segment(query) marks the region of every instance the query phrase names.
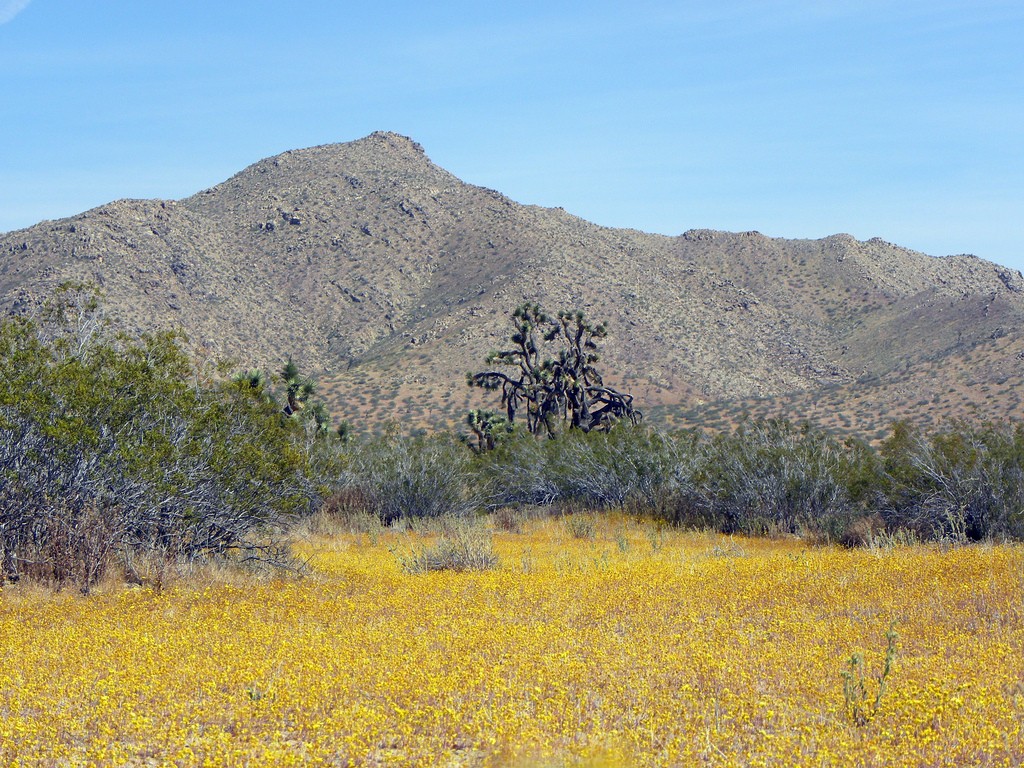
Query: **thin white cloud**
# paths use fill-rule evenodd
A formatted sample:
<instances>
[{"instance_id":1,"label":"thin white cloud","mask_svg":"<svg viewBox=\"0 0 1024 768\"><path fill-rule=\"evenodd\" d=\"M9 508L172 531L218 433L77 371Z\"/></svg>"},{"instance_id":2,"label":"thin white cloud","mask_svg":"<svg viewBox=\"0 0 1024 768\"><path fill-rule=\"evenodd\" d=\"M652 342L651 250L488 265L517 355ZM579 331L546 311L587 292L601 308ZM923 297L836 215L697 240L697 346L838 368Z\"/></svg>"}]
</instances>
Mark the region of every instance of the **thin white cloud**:
<instances>
[{"instance_id":1,"label":"thin white cloud","mask_svg":"<svg viewBox=\"0 0 1024 768\"><path fill-rule=\"evenodd\" d=\"M0 25L10 21L29 4L32 0L0 0Z\"/></svg>"}]
</instances>

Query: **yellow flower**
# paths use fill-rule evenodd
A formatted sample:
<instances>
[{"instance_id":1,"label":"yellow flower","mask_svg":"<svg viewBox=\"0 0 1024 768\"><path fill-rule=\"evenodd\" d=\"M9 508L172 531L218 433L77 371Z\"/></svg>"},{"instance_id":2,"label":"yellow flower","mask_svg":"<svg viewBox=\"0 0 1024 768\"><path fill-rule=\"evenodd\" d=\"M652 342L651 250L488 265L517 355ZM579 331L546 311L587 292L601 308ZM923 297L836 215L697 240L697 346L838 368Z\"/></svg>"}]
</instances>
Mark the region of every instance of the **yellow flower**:
<instances>
[{"instance_id":1,"label":"yellow flower","mask_svg":"<svg viewBox=\"0 0 1024 768\"><path fill-rule=\"evenodd\" d=\"M594 539L573 539L557 521L535 520L522 534L494 534L500 568L483 573L404 574L392 555L400 534L336 537L302 544L320 572L313 579L183 584L159 593L136 589L113 590L84 598L17 587L0 592L0 765L124 765L587 765L1016 765L1024 763L1024 613L1020 604L1024 551L1019 545L940 550L914 546L877 552L810 547L796 540L756 540L665 530L654 549L644 524L631 519L596 517ZM853 653L863 658L861 681L871 717L861 725L850 718L841 675ZM900 635L892 668L875 707L886 651L886 631L893 622Z\"/></svg>"}]
</instances>

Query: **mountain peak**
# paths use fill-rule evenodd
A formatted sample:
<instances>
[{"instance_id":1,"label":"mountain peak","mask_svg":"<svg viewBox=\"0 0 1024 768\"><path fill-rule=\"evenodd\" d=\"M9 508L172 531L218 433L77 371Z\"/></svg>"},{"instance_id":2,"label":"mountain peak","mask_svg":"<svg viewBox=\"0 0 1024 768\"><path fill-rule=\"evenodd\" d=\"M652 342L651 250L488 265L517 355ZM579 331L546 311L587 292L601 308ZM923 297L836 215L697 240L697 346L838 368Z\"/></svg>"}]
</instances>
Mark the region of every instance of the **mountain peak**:
<instances>
[{"instance_id":1,"label":"mountain peak","mask_svg":"<svg viewBox=\"0 0 1024 768\"><path fill-rule=\"evenodd\" d=\"M447 183L452 177L429 160L422 146L408 137L393 132L379 131L350 142L326 144L291 150L259 160L223 182L183 201L186 205L210 214L214 209L226 207L236 212L244 208L284 205L308 208L316 201L336 200L347 192L361 195L372 189L377 190L416 178L429 179L434 183Z\"/></svg>"},{"instance_id":2,"label":"mountain peak","mask_svg":"<svg viewBox=\"0 0 1024 768\"><path fill-rule=\"evenodd\" d=\"M279 165L287 158L308 158L323 162L376 162L391 166L397 163L408 162L418 163L429 162L423 147L408 136L388 131L377 131L362 138L348 142L330 143L302 149L290 150L264 160L256 164L269 163Z\"/></svg>"},{"instance_id":3,"label":"mountain peak","mask_svg":"<svg viewBox=\"0 0 1024 768\"><path fill-rule=\"evenodd\" d=\"M355 144L367 143L370 144L376 144L391 150L401 152L414 152L421 155L425 155L425 151L420 144L409 137L398 133L389 131L377 131L361 139L350 143Z\"/></svg>"}]
</instances>

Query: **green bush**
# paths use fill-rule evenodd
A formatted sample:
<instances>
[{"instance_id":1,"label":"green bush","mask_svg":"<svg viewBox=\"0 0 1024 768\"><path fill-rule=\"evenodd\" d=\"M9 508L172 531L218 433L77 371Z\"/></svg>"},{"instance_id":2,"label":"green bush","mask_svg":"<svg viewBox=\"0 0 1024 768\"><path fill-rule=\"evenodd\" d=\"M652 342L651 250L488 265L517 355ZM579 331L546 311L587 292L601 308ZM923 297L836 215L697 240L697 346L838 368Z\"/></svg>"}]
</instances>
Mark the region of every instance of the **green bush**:
<instances>
[{"instance_id":1,"label":"green bush","mask_svg":"<svg viewBox=\"0 0 1024 768\"><path fill-rule=\"evenodd\" d=\"M0 557L4 579L16 579L23 575L48 577L60 584L71 580L88 590L100 577L111 553L128 549L187 559L234 553L250 558L278 559L283 551L266 533L316 504L316 493L309 476L307 459L294 430L260 391L231 382L201 381L174 333L154 334L135 340L109 334L95 318L99 308L80 287L56 295L56 309L37 320L14 318L0 322Z\"/></svg>"},{"instance_id":2,"label":"green bush","mask_svg":"<svg viewBox=\"0 0 1024 768\"><path fill-rule=\"evenodd\" d=\"M690 463L687 487L693 504L699 508L705 520L724 533L769 534L811 533L834 539L855 516L855 505L845 481L850 474L848 449L835 438L808 425L796 426L780 419L742 423L733 433L719 435L699 446L700 454Z\"/></svg>"},{"instance_id":3,"label":"green bush","mask_svg":"<svg viewBox=\"0 0 1024 768\"><path fill-rule=\"evenodd\" d=\"M549 467L553 453L557 450L558 440L538 439L524 430L517 429L498 442L495 449L478 454L474 459L471 471L480 487L487 489L487 504L493 508L519 505L530 506L547 506L559 500L562 492Z\"/></svg>"},{"instance_id":4,"label":"green bush","mask_svg":"<svg viewBox=\"0 0 1024 768\"><path fill-rule=\"evenodd\" d=\"M944 538L956 541L1024 537L1024 425L974 425L955 421L929 436L905 422L898 422L881 448L885 470L885 486L888 504L884 514L891 527L911 530L923 538Z\"/></svg>"},{"instance_id":5,"label":"green bush","mask_svg":"<svg viewBox=\"0 0 1024 768\"><path fill-rule=\"evenodd\" d=\"M596 509L621 508L630 505L646 508L654 506L662 491L670 485L676 464L675 444L660 433L646 426L626 424L618 424L606 432L569 432L549 446L548 469L552 485L559 489L559 499L571 501Z\"/></svg>"},{"instance_id":6,"label":"green bush","mask_svg":"<svg viewBox=\"0 0 1024 768\"><path fill-rule=\"evenodd\" d=\"M606 431L568 431L553 439L539 439L525 432L517 432L501 441L494 450L482 453L474 459L473 468L492 490L490 501L495 507L519 504L541 506L564 502L595 509L618 508L628 506L651 507L672 482L675 469L675 443L650 427L621 423Z\"/></svg>"}]
</instances>

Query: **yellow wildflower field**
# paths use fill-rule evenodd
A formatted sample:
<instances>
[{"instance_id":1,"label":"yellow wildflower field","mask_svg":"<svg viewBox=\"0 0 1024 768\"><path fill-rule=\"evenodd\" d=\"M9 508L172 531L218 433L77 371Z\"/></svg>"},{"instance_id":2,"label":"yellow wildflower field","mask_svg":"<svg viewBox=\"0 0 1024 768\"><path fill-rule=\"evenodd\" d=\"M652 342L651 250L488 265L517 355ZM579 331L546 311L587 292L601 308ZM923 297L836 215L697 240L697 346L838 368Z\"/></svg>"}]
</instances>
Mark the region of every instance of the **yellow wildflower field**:
<instances>
[{"instance_id":1,"label":"yellow wildflower field","mask_svg":"<svg viewBox=\"0 0 1024 768\"><path fill-rule=\"evenodd\" d=\"M1020 546L904 547L876 551L813 547L795 540L753 540L659 529L623 518L596 518L594 538L575 538L558 518L534 521L520 533L494 533L499 566L487 572L405 574L395 556L422 543L422 536L390 532L309 539L299 548L315 572L308 578L206 584L184 581L161 591L113 586L87 597L19 586L0 592L0 761L1 765L652 766L778 766L1021 765L1024 761L1024 550ZM892 666L878 697L891 629Z\"/></svg>"}]
</instances>

